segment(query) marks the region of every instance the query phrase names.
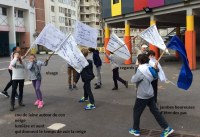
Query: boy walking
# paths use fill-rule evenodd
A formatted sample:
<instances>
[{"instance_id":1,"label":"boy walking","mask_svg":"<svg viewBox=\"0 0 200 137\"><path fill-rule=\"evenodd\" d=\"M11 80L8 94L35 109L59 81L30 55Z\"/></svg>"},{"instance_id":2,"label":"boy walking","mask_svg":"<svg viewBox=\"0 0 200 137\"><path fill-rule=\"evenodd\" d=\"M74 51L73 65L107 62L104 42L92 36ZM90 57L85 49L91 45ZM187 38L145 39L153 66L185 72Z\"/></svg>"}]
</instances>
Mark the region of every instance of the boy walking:
<instances>
[{"instance_id":1,"label":"boy walking","mask_svg":"<svg viewBox=\"0 0 200 137\"><path fill-rule=\"evenodd\" d=\"M139 128L140 123L140 119L141 115L144 110L147 105L154 116L156 120L159 124L164 130L162 134L161 133L161 137L166 137L175 131L168 125L168 124L164 118L160 113L155 103L154 95L153 93L153 89L151 83L153 80L153 76L149 68L150 68L150 65L148 65L149 61L148 55L144 54L140 54L138 57L138 61L139 65L136 74L132 76L131 82L136 84L138 86L137 91L137 97L135 103L133 115L134 122L133 126L134 127L129 130L129 133L134 135L136 136L140 136L140 126ZM155 64L155 68L157 68L157 64Z\"/></svg>"},{"instance_id":2,"label":"boy walking","mask_svg":"<svg viewBox=\"0 0 200 137\"><path fill-rule=\"evenodd\" d=\"M94 79L95 75L94 77L93 68L93 64L91 60L87 59L87 60L89 64L88 66L87 66L82 70L80 74L83 82L84 84L83 88L84 90L84 97L82 97L79 101L80 103L88 101L88 98L90 103L85 106L85 110L91 110L96 108L95 105L95 103L92 91L91 90L91 80ZM86 59L88 55L88 50L83 48L81 51L85 57Z\"/></svg>"},{"instance_id":3,"label":"boy walking","mask_svg":"<svg viewBox=\"0 0 200 137\"><path fill-rule=\"evenodd\" d=\"M110 56L106 54L105 54L110 61L112 68L113 74L114 88L111 90L118 90L118 85L117 81L119 81L124 84L127 89L128 87L128 81L123 80L119 75L119 64L118 64L116 55L115 55L111 52L110 51L111 55Z\"/></svg>"},{"instance_id":4,"label":"boy walking","mask_svg":"<svg viewBox=\"0 0 200 137\"><path fill-rule=\"evenodd\" d=\"M95 89L97 89L101 88L102 83L101 82L101 72L100 74L101 70L102 62L100 56L99 55L99 51L93 48L89 48L88 50L93 53L93 61L96 67L97 77L97 83L95 83L95 87L96 85Z\"/></svg>"}]
</instances>

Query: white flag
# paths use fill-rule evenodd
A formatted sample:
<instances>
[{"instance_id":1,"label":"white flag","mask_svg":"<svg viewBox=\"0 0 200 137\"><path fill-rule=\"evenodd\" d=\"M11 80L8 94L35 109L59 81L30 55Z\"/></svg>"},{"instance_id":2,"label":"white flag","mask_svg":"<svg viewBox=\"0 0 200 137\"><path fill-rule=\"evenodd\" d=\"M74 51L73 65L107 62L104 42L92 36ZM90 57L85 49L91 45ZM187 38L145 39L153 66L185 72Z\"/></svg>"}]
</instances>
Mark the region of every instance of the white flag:
<instances>
[{"instance_id":1,"label":"white flag","mask_svg":"<svg viewBox=\"0 0 200 137\"><path fill-rule=\"evenodd\" d=\"M87 25L80 22L81 21L76 21L74 36L75 39L77 44L84 46L95 48L97 47L97 40L98 34L98 30Z\"/></svg>"},{"instance_id":2,"label":"white flag","mask_svg":"<svg viewBox=\"0 0 200 137\"><path fill-rule=\"evenodd\" d=\"M166 50L167 54L168 53L168 49L167 51L166 48L166 46L164 42L157 29L156 25L153 25L151 26L139 34L139 36L151 44L163 50Z\"/></svg>"},{"instance_id":3,"label":"white flag","mask_svg":"<svg viewBox=\"0 0 200 137\"><path fill-rule=\"evenodd\" d=\"M86 67L88 64L87 60L85 58L77 46L77 45L73 37L70 35L67 36L51 24L49 24L45 26L45 27L37 38L35 42L35 44L37 44L42 45L51 50L56 52L59 56L66 60L68 64L72 66L76 71L80 73L84 67Z\"/></svg>"},{"instance_id":4,"label":"white flag","mask_svg":"<svg viewBox=\"0 0 200 137\"><path fill-rule=\"evenodd\" d=\"M161 65L160 64L159 62L158 64L158 70L159 68L158 76L161 82L166 82L167 80L166 76L163 70ZM149 65L152 65L150 66L154 67L156 62L157 62L155 58L150 58Z\"/></svg>"},{"instance_id":5,"label":"white flag","mask_svg":"<svg viewBox=\"0 0 200 137\"><path fill-rule=\"evenodd\" d=\"M78 47L73 36L71 36L63 42L59 49L56 53L64 59L66 60L69 65L73 67L76 71L80 73L84 67L85 68L88 64L88 62Z\"/></svg>"},{"instance_id":6,"label":"white flag","mask_svg":"<svg viewBox=\"0 0 200 137\"><path fill-rule=\"evenodd\" d=\"M35 41L35 44L43 45L44 46L50 50L55 51L62 43L66 38L66 35L63 33L58 29L51 24L47 24L42 31Z\"/></svg>"},{"instance_id":7,"label":"white flag","mask_svg":"<svg viewBox=\"0 0 200 137\"><path fill-rule=\"evenodd\" d=\"M120 57L126 60L130 59L131 56L129 51L127 47L123 41L114 33L112 33L110 37L110 39L107 46L107 50L111 51L112 53L114 50L114 54L115 54Z\"/></svg>"}]
</instances>

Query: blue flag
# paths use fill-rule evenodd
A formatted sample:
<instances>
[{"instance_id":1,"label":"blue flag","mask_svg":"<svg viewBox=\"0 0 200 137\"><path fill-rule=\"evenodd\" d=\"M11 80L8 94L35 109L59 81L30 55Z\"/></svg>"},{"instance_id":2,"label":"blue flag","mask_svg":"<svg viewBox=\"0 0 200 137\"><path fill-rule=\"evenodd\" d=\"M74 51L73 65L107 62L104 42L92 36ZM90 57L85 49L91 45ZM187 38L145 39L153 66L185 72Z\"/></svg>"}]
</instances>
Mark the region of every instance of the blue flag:
<instances>
[{"instance_id":1,"label":"blue flag","mask_svg":"<svg viewBox=\"0 0 200 137\"><path fill-rule=\"evenodd\" d=\"M187 56L186 50L184 45L179 38L175 35L170 41L168 45L167 44L167 48L174 50L176 50L179 54L180 55L183 62L182 68L181 68L177 83L177 86L182 89L187 90L191 86L193 79L193 75L190 69L188 61Z\"/></svg>"}]
</instances>

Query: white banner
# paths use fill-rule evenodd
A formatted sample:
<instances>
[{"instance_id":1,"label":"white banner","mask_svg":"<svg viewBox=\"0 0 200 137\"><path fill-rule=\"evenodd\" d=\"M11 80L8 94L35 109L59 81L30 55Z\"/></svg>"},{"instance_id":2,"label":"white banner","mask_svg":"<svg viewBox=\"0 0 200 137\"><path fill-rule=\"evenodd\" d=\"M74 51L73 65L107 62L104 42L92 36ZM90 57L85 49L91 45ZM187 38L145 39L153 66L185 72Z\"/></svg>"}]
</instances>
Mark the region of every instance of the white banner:
<instances>
[{"instance_id":1,"label":"white banner","mask_svg":"<svg viewBox=\"0 0 200 137\"><path fill-rule=\"evenodd\" d=\"M35 41L35 44L43 45L44 46L50 50L55 51L58 47L58 46L62 44L62 42L66 39L66 35L63 33L58 29L51 24L47 24L42 31Z\"/></svg>"},{"instance_id":2,"label":"white banner","mask_svg":"<svg viewBox=\"0 0 200 137\"><path fill-rule=\"evenodd\" d=\"M161 65L160 64L159 62L158 64L158 68L159 70L158 75L161 82L166 82L167 80L166 76L163 70ZM155 66L156 60L155 58L150 58L149 64L153 67Z\"/></svg>"},{"instance_id":3,"label":"white banner","mask_svg":"<svg viewBox=\"0 0 200 137\"><path fill-rule=\"evenodd\" d=\"M74 36L75 39L77 44L84 46L95 48L97 47L97 40L98 34L98 30L82 23L78 21L76 21Z\"/></svg>"},{"instance_id":4,"label":"white banner","mask_svg":"<svg viewBox=\"0 0 200 137\"><path fill-rule=\"evenodd\" d=\"M78 47L73 36L70 36L69 38L64 41L61 45L59 49L56 53L64 59L66 60L69 65L73 67L76 71L80 73L84 67L85 68L88 64L88 62Z\"/></svg>"},{"instance_id":5,"label":"white banner","mask_svg":"<svg viewBox=\"0 0 200 137\"><path fill-rule=\"evenodd\" d=\"M110 37L110 39L107 46L107 50L108 50L112 52L114 51L114 55L115 54L120 57L126 60L128 60L131 56L129 51L127 47L123 41L114 33L112 33Z\"/></svg>"},{"instance_id":6,"label":"white banner","mask_svg":"<svg viewBox=\"0 0 200 137\"><path fill-rule=\"evenodd\" d=\"M45 26L45 27L37 38L35 42L35 44L37 44L42 45L51 50L56 52L59 56L66 60L68 64L72 66L76 71L80 73L84 67L88 65L88 63L87 61L77 46L77 45L73 37L70 35L67 36L51 24L49 24Z\"/></svg>"},{"instance_id":7,"label":"white banner","mask_svg":"<svg viewBox=\"0 0 200 137\"><path fill-rule=\"evenodd\" d=\"M151 44L163 50L167 49L166 48L166 46L164 42L157 29L156 25L153 25L151 26L139 34L139 36ZM168 54L168 49L167 52Z\"/></svg>"}]
</instances>

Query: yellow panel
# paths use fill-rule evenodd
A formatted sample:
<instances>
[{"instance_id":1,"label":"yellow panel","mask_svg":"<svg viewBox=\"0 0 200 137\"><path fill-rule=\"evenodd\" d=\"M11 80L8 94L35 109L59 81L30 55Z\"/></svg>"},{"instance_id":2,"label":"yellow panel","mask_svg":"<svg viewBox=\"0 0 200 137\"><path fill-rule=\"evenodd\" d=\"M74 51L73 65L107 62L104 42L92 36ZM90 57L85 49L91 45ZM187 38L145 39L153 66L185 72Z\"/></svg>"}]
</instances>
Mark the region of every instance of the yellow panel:
<instances>
[{"instance_id":1,"label":"yellow panel","mask_svg":"<svg viewBox=\"0 0 200 137\"><path fill-rule=\"evenodd\" d=\"M119 3L113 4L113 0L111 0L111 6L112 12L111 10L112 16L117 16L122 14L122 0L119 0Z\"/></svg>"},{"instance_id":2,"label":"yellow panel","mask_svg":"<svg viewBox=\"0 0 200 137\"><path fill-rule=\"evenodd\" d=\"M155 25L156 25L156 21L155 20L151 20L150 22L150 26Z\"/></svg>"},{"instance_id":3,"label":"yellow panel","mask_svg":"<svg viewBox=\"0 0 200 137\"><path fill-rule=\"evenodd\" d=\"M187 16L187 31L194 31L194 16Z\"/></svg>"}]
</instances>

